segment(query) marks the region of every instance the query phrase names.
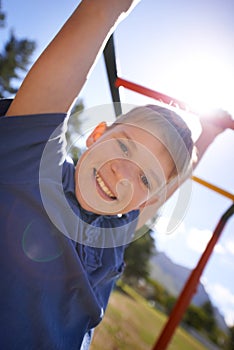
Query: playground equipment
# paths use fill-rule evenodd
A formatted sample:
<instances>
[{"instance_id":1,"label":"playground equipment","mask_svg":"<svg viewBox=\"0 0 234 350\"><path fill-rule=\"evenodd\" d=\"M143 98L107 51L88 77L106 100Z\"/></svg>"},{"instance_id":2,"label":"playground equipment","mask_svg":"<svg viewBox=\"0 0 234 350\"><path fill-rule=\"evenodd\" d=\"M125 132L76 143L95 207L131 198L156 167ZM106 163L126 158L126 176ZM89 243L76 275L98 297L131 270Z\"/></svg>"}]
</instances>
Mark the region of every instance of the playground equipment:
<instances>
[{"instance_id":1,"label":"playground equipment","mask_svg":"<svg viewBox=\"0 0 234 350\"><path fill-rule=\"evenodd\" d=\"M194 293L195 293L202 273L210 257L217 242L220 237L227 222L234 213L234 205L233 203L222 216L219 221L208 244L197 265L189 277L163 329L152 350L165 350L167 347L174 333L182 318L184 313L189 305ZM125 88L155 99L171 106L175 106L183 110L191 110L187 104L181 101L169 96L118 77L117 72L114 39L113 35L112 35L106 45L104 52L104 57L112 98L114 105L116 117L122 113L119 90L120 85ZM192 180L197 182L206 187L233 201L234 201L234 195L206 181L195 176L192 176ZM197 111L191 111L195 113Z\"/></svg>"}]
</instances>

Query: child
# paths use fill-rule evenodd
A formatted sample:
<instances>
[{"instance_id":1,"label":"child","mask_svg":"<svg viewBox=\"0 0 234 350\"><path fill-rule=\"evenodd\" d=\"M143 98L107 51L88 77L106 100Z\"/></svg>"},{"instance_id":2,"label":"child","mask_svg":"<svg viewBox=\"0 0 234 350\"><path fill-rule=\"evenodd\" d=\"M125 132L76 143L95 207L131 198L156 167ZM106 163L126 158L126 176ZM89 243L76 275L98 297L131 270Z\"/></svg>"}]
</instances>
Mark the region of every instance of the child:
<instances>
[{"instance_id":1,"label":"child","mask_svg":"<svg viewBox=\"0 0 234 350\"><path fill-rule=\"evenodd\" d=\"M80 159L76 167L65 161L61 165L61 138L64 121L76 97L79 93L95 60L120 17L132 6L132 0L83 0L66 23L29 72L13 101L3 100L0 106L1 117L0 122L1 143L0 156L2 167L0 175L0 195L1 207L0 216L1 238L1 330L0 345L1 349L59 350L88 349L93 328L101 321L114 283L123 270L123 256L125 247L131 240L136 227L140 227L175 190L179 184L188 176L192 161L193 145L190 132L180 117L173 112L156 106L139 107L119 119L110 128L104 123L99 124L87 139L87 150ZM199 158L218 133L234 125L229 115L222 111L218 120L220 124L209 124L204 120L205 129L197 143Z\"/></svg>"}]
</instances>

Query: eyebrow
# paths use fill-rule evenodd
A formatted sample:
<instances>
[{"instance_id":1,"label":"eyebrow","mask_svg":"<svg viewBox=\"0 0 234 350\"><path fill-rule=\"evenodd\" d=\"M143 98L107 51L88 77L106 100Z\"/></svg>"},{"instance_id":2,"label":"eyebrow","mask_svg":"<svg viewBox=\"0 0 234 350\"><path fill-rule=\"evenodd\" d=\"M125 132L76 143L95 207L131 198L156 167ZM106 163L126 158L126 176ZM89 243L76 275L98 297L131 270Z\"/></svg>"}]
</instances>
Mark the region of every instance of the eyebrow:
<instances>
[{"instance_id":1,"label":"eyebrow","mask_svg":"<svg viewBox=\"0 0 234 350\"><path fill-rule=\"evenodd\" d=\"M122 132L123 134L132 145L135 150L137 150L137 147L135 142L134 139L131 138L129 134L125 131L123 130Z\"/></svg>"}]
</instances>

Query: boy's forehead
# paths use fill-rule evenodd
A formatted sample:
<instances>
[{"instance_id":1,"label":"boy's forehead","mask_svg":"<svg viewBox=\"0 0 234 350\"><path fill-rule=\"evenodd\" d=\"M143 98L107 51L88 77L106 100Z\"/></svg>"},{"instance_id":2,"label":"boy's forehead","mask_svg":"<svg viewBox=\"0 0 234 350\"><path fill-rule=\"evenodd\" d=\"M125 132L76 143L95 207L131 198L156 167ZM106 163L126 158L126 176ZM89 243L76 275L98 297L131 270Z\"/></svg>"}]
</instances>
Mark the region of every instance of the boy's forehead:
<instances>
[{"instance_id":1,"label":"boy's forehead","mask_svg":"<svg viewBox=\"0 0 234 350\"><path fill-rule=\"evenodd\" d=\"M154 143L155 142L160 143L163 147L163 142L161 137L154 131L155 132L150 131L147 126L134 124L132 122L130 123L116 123L117 129L122 133L123 137L125 137L130 141L134 142L139 142L147 146L149 143L149 141Z\"/></svg>"},{"instance_id":2,"label":"boy's forehead","mask_svg":"<svg viewBox=\"0 0 234 350\"><path fill-rule=\"evenodd\" d=\"M118 121L113 124L118 128L122 130L127 130L130 132L137 134L145 133L149 134L153 136L155 136L154 131L154 134L151 127L151 132L149 126L145 123L139 125L138 123L129 122L123 121L125 122L118 122Z\"/></svg>"}]
</instances>

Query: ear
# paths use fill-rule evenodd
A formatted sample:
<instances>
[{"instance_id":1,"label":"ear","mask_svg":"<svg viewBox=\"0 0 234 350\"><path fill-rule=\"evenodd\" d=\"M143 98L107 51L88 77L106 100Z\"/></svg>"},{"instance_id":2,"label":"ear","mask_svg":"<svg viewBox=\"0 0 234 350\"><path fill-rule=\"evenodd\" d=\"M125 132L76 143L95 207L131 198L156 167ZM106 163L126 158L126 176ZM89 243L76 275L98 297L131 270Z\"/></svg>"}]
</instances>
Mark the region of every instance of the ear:
<instances>
[{"instance_id":1,"label":"ear","mask_svg":"<svg viewBox=\"0 0 234 350\"><path fill-rule=\"evenodd\" d=\"M104 134L107 129L107 127L106 122L102 122L98 124L89 136L86 141L86 146L89 147L93 145L97 140L100 137Z\"/></svg>"}]
</instances>

